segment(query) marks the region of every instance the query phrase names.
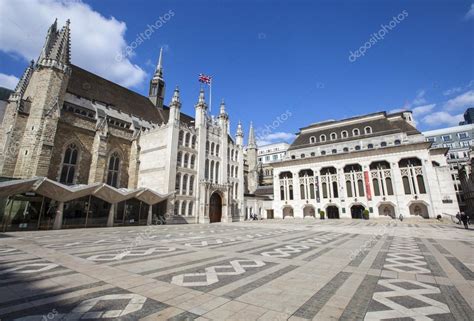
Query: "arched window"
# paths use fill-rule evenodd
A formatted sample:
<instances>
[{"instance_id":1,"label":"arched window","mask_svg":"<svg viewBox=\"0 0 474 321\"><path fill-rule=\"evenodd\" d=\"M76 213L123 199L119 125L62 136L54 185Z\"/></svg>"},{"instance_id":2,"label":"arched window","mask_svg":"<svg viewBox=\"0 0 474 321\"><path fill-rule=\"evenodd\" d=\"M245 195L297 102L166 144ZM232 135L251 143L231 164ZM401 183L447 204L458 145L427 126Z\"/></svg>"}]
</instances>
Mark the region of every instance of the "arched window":
<instances>
[{"instance_id":1,"label":"arched window","mask_svg":"<svg viewBox=\"0 0 474 321\"><path fill-rule=\"evenodd\" d=\"M190 176L189 179L189 195L193 195L194 189L194 176Z\"/></svg>"},{"instance_id":2,"label":"arched window","mask_svg":"<svg viewBox=\"0 0 474 321\"><path fill-rule=\"evenodd\" d=\"M347 197L353 197L352 188L352 184L350 180L347 180L346 183L346 189Z\"/></svg>"},{"instance_id":3,"label":"arched window","mask_svg":"<svg viewBox=\"0 0 474 321\"><path fill-rule=\"evenodd\" d=\"M235 161L238 161L238 151L235 151Z\"/></svg>"},{"instance_id":4,"label":"arched window","mask_svg":"<svg viewBox=\"0 0 474 321\"><path fill-rule=\"evenodd\" d=\"M114 187L118 187L119 169L120 164L120 160L119 156L117 152L114 152L110 157L109 161L107 177L107 184Z\"/></svg>"},{"instance_id":5,"label":"arched window","mask_svg":"<svg viewBox=\"0 0 474 321\"><path fill-rule=\"evenodd\" d=\"M326 155L326 152L325 151L321 151L321 155L324 155L322 156Z\"/></svg>"},{"instance_id":6,"label":"arched window","mask_svg":"<svg viewBox=\"0 0 474 321\"><path fill-rule=\"evenodd\" d=\"M355 150L359 151L360 149L361 151L361 147L358 145L356 145L355 148Z\"/></svg>"},{"instance_id":7,"label":"arched window","mask_svg":"<svg viewBox=\"0 0 474 321\"><path fill-rule=\"evenodd\" d=\"M289 199L292 200L293 200L293 186L291 185L289 185Z\"/></svg>"},{"instance_id":8,"label":"arched window","mask_svg":"<svg viewBox=\"0 0 474 321\"><path fill-rule=\"evenodd\" d=\"M195 163L195 155L191 155L190 160L190 168L193 169L194 169Z\"/></svg>"},{"instance_id":9,"label":"arched window","mask_svg":"<svg viewBox=\"0 0 474 321\"><path fill-rule=\"evenodd\" d=\"M358 128L354 128L352 132L353 134L353 136L359 136L360 134L360 132Z\"/></svg>"},{"instance_id":10,"label":"arched window","mask_svg":"<svg viewBox=\"0 0 474 321\"><path fill-rule=\"evenodd\" d=\"M300 156L301 158L305 158L305 154L301 154Z\"/></svg>"},{"instance_id":11,"label":"arched window","mask_svg":"<svg viewBox=\"0 0 474 321\"><path fill-rule=\"evenodd\" d=\"M185 153L184 156L184 158L183 167L187 168L189 164L189 154Z\"/></svg>"},{"instance_id":12,"label":"arched window","mask_svg":"<svg viewBox=\"0 0 474 321\"><path fill-rule=\"evenodd\" d=\"M211 150L210 151L211 155L214 155L215 153L215 143L212 142L211 145Z\"/></svg>"},{"instance_id":13,"label":"arched window","mask_svg":"<svg viewBox=\"0 0 474 321\"><path fill-rule=\"evenodd\" d=\"M332 154L336 154L337 153L337 149L332 149Z\"/></svg>"},{"instance_id":14,"label":"arched window","mask_svg":"<svg viewBox=\"0 0 474 321\"><path fill-rule=\"evenodd\" d=\"M179 173L177 173L176 176L175 189L178 193L179 194L181 183L181 174Z\"/></svg>"},{"instance_id":15,"label":"arched window","mask_svg":"<svg viewBox=\"0 0 474 321\"><path fill-rule=\"evenodd\" d=\"M371 134L372 132L372 128L369 126L365 127L364 130L365 134Z\"/></svg>"},{"instance_id":16,"label":"arched window","mask_svg":"<svg viewBox=\"0 0 474 321\"><path fill-rule=\"evenodd\" d=\"M206 160L205 163L205 179L208 180L209 178L209 160Z\"/></svg>"},{"instance_id":17,"label":"arched window","mask_svg":"<svg viewBox=\"0 0 474 321\"><path fill-rule=\"evenodd\" d=\"M358 181L358 186L359 194L362 198L365 195L364 184L362 180L360 178Z\"/></svg>"},{"instance_id":18,"label":"arched window","mask_svg":"<svg viewBox=\"0 0 474 321\"><path fill-rule=\"evenodd\" d=\"M207 141L206 144L206 154L209 154L210 151L208 150L210 149L209 146L210 148L209 141Z\"/></svg>"},{"instance_id":19,"label":"arched window","mask_svg":"<svg viewBox=\"0 0 474 321\"><path fill-rule=\"evenodd\" d=\"M182 166L182 152L178 152L177 157L177 164L178 166Z\"/></svg>"},{"instance_id":20,"label":"arched window","mask_svg":"<svg viewBox=\"0 0 474 321\"><path fill-rule=\"evenodd\" d=\"M188 208L188 216L192 216L193 214L193 202L191 201L189 201Z\"/></svg>"},{"instance_id":21,"label":"arched window","mask_svg":"<svg viewBox=\"0 0 474 321\"><path fill-rule=\"evenodd\" d=\"M300 186L300 195L301 199L306 199L305 194L305 186L306 185L302 184Z\"/></svg>"},{"instance_id":22,"label":"arched window","mask_svg":"<svg viewBox=\"0 0 474 321\"><path fill-rule=\"evenodd\" d=\"M219 162L216 162L215 167L215 182L218 182L219 178L219 172L220 168L219 164L220 166Z\"/></svg>"},{"instance_id":23,"label":"arched window","mask_svg":"<svg viewBox=\"0 0 474 321\"><path fill-rule=\"evenodd\" d=\"M345 130L341 132L341 137L344 138L348 138L348 132Z\"/></svg>"},{"instance_id":24,"label":"arched window","mask_svg":"<svg viewBox=\"0 0 474 321\"><path fill-rule=\"evenodd\" d=\"M186 195L187 193L187 187L188 177L185 173L185 175L183 175L182 184L181 190L183 195Z\"/></svg>"},{"instance_id":25,"label":"arched window","mask_svg":"<svg viewBox=\"0 0 474 321\"><path fill-rule=\"evenodd\" d=\"M368 144L367 147L369 149L373 149L374 147L374 145L372 144Z\"/></svg>"},{"instance_id":26,"label":"arched window","mask_svg":"<svg viewBox=\"0 0 474 321\"><path fill-rule=\"evenodd\" d=\"M314 184L311 183L310 186L310 197L311 199L315 199L315 191Z\"/></svg>"},{"instance_id":27,"label":"arched window","mask_svg":"<svg viewBox=\"0 0 474 321\"><path fill-rule=\"evenodd\" d=\"M348 147L344 147L343 150L345 152L349 152L349 148Z\"/></svg>"},{"instance_id":28,"label":"arched window","mask_svg":"<svg viewBox=\"0 0 474 321\"><path fill-rule=\"evenodd\" d=\"M333 184L333 196L334 198L338 198L338 187L337 182L334 181Z\"/></svg>"},{"instance_id":29,"label":"arched window","mask_svg":"<svg viewBox=\"0 0 474 321\"><path fill-rule=\"evenodd\" d=\"M231 160L234 160L234 150L231 150Z\"/></svg>"},{"instance_id":30,"label":"arched window","mask_svg":"<svg viewBox=\"0 0 474 321\"><path fill-rule=\"evenodd\" d=\"M181 204L180 209L180 215L185 215L185 211L186 203L185 201L181 201L180 204Z\"/></svg>"},{"instance_id":31,"label":"arched window","mask_svg":"<svg viewBox=\"0 0 474 321\"><path fill-rule=\"evenodd\" d=\"M190 135L191 135L190 133L186 133L185 136L185 141L184 145L189 147L190 145Z\"/></svg>"},{"instance_id":32,"label":"arched window","mask_svg":"<svg viewBox=\"0 0 474 321\"><path fill-rule=\"evenodd\" d=\"M336 140L337 138L337 134L334 132L330 134L330 139L332 140Z\"/></svg>"},{"instance_id":33,"label":"arched window","mask_svg":"<svg viewBox=\"0 0 474 321\"><path fill-rule=\"evenodd\" d=\"M178 138L179 142L179 145L183 145L184 137L184 133L185 132L181 131L179 133L179 140Z\"/></svg>"},{"instance_id":34,"label":"arched window","mask_svg":"<svg viewBox=\"0 0 474 321\"><path fill-rule=\"evenodd\" d=\"M280 199L283 200L285 199L284 190L284 186L280 186Z\"/></svg>"},{"instance_id":35,"label":"arched window","mask_svg":"<svg viewBox=\"0 0 474 321\"><path fill-rule=\"evenodd\" d=\"M192 146L190 146L194 149L196 146L196 137L194 134L192 137Z\"/></svg>"},{"instance_id":36,"label":"arched window","mask_svg":"<svg viewBox=\"0 0 474 321\"><path fill-rule=\"evenodd\" d=\"M238 166L236 166L235 169L235 177L238 178Z\"/></svg>"},{"instance_id":37,"label":"arched window","mask_svg":"<svg viewBox=\"0 0 474 321\"><path fill-rule=\"evenodd\" d=\"M381 142L381 147L386 147L387 145L387 143L385 142Z\"/></svg>"},{"instance_id":38,"label":"arched window","mask_svg":"<svg viewBox=\"0 0 474 321\"><path fill-rule=\"evenodd\" d=\"M219 151L220 147L217 143L216 145L215 155L218 156L219 156Z\"/></svg>"},{"instance_id":39,"label":"arched window","mask_svg":"<svg viewBox=\"0 0 474 321\"><path fill-rule=\"evenodd\" d=\"M328 192L327 183L323 182L322 184L323 198L328 198Z\"/></svg>"},{"instance_id":40,"label":"arched window","mask_svg":"<svg viewBox=\"0 0 474 321\"><path fill-rule=\"evenodd\" d=\"M312 144L316 143L316 137L312 136L310 138L310 143Z\"/></svg>"},{"instance_id":41,"label":"arched window","mask_svg":"<svg viewBox=\"0 0 474 321\"><path fill-rule=\"evenodd\" d=\"M75 176L77 170L78 154L78 149L75 143L71 143L67 148L64 155L61 172L59 181L64 184L68 184L69 185L74 184Z\"/></svg>"},{"instance_id":42,"label":"arched window","mask_svg":"<svg viewBox=\"0 0 474 321\"><path fill-rule=\"evenodd\" d=\"M321 136L320 134L320 142L325 142L326 140L326 135L322 134Z\"/></svg>"},{"instance_id":43,"label":"arched window","mask_svg":"<svg viewBox=\"0 0 474 321\"><path fill-rule=\"evenodd\" d=\"M380 196L380 193L379 182L377 178L375 178L372 180L374 192L375 197L376 196Z\"/></svg>"},{"instance_id":44,"label":"arched window","mask_svg":"<svg viewBox=\"0 0 474 321\"><path fill-rule=\"evenodd\" d=\"M211 161L210 166L210 181L213 182L214 180L214 161Z\"/></svg>"},{"instance_id":45,"label":"arched window","mask_svg":"<svg viewBox=\"0 0 474 321\"><path fill-rule=\"evenodd\" d=\"M179 215L180 202L178 201L176 201L174 205L174 215Z\"/></svg>"},{"instance_id":46,"label":"arched window","mask_svg":"<svg viewBox=\"0 0 474 321\"><path fill-rule=\"evenodd\" d=\"M418 187L420 195L421 194L426 194L426 190L424 182L423 177L422 175L417 175L416 180L417 178Z\"/></svg>"},{"instance_id":47,"label":"arched window","mask_svg":"<svg viewBox=\"0 0 474 321\"><path fill-rule=\"evenodd\" d=\"M389 195L394 195L393 190L392 181L390 177L387 177L385 181L386 181L387 193Z\"/></svg>"},{"instance_id":48,"label":"arched window","mask_svg":"<svg viewBox=\"0 0 474 321\"><path fill-rule=\"evenodd\" d=\"M396 145L400 145L401 143L401 141L397 139L397 140L394 141L395 146Z\"/></svg>"},{"instance_id":49,"label":"arched window","mask_svg":"<svg viewBox=\"0 0 474 321\"><path fill-rule=\"evenodd\" d=\"M410 186L409 179L407 176L403 176L402 178L404 189L405 194L407 195L411 194L411 190Z\"/></svg>"},{"instance_id":50,"label":"arched window","mask_svg":"<svg viewBox=\"0 0 474 321\"><path fill-rule=\"evenodd\" d=\"M311 154L309 154L313 157L316 156L315 152L311 152Z\"/></svg>"}]
</instances>

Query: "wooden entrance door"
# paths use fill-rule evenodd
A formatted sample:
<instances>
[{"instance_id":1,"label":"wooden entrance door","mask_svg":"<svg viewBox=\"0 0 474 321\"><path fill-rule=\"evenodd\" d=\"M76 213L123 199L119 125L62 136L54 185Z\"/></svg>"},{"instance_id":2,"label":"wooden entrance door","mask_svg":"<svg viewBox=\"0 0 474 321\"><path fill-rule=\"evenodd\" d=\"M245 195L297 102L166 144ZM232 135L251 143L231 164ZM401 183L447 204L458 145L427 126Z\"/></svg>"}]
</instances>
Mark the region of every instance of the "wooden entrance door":
<instances>
[{"instance_id":1,"label":"wooden entrance door","mask_svg":"<svg viewBox=\"0 0 474 321\"><path fill-rule=\"evenodd\" d=\"M211 196L210 201L210 211L209 213L210 223L219 222L221 222L222 214L222 200L219 194L214 192Z\"/></svg>"}]
</instances>

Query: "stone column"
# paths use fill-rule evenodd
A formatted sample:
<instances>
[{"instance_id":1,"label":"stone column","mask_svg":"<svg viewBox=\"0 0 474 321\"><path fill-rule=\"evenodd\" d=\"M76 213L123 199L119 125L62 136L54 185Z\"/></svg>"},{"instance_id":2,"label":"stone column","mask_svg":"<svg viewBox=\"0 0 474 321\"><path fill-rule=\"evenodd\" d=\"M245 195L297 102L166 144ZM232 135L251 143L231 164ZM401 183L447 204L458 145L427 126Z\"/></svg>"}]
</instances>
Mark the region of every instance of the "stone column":
<instances>
[{"instance_id":1,"label":"stone column","mask_svg":"<svg viewBox=\"0 0 474 321\"><path fill-rule=\"evenodd\" d=\"M55 230L60 229L62 228L63 218L64 202L59 202L56 211L56 213L53 225L53 229Z\"/></svg>"},{"instance_id":2,"label":"stone column","mask_svg":"<svg viewBox=\"0 0 474 321\"><path fill-rule=\"evenodd\" d=\"M147 219L147 225L151 225L152 223L153 208L152 205L149 205L149 207Z\"/></svg>"},{"instance_id":3,"label":"stone column","mask_svg":"<svg viewBox=\"0 0 474 321\"><path fill-rule=\"evenodd\" d=\"M116 204L114 203L112 203L109 211L107 223L107 227L113 227L114 219L115 210Z\"/></svg>"}]
</instances>

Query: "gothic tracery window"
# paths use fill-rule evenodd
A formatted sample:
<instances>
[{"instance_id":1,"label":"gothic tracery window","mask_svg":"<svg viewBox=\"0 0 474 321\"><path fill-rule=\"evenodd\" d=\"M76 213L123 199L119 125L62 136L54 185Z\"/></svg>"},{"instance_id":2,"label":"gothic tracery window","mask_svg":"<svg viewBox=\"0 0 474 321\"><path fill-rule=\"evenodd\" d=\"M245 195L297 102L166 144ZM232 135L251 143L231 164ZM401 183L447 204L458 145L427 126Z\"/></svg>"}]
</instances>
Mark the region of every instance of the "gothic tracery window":
<instances>
[{"instance_id":1,"label":"gothic tracery window","mask_svg":"<svg viewBox=\"0 0 474 321\"><path fill-rule=\"evenodd\" d=\"M77 170L78 154L78 149L75 143L71 143L67 148L64 155L61 172L60 177L60 182L69 185L74 184L75 175Z\"/></svg>"},{"instance_id":2,"label":"gothic tracery window","mask_svg":"<svg viewBox=\"0 0 474 321\"><path fill-rule=\"evenodd\" d=\"M118 187L118 183L120 162L120 158L117 152L114 152L111 156L109 160L108 170L107 179L107 184L112 186L114 187Z\"/></svg>"}]
</instances>

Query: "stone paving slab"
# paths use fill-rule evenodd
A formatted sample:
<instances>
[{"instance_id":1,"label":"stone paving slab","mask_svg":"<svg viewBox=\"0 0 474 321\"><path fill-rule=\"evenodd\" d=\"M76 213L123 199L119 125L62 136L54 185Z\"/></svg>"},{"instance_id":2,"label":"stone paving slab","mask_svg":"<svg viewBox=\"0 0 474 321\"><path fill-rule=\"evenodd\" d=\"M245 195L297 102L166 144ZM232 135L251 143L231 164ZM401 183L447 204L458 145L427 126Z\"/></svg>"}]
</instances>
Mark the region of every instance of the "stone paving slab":
<instances>
[{"instance_id":1,"label":"stone paving slab","mask_svg":"<svg viewBox=\"0 0 474 321\"><path fill-rule=\"evenodd\" d=\"M1 234L0 241L0 320L99 320L237 320L412 320L474 320L474 258L473 254L474 231L461 229L452 223L444 224L432 220L403 222L384 220L336 220L292 219L205 225L187 225L145 226L49 231L32 231Z\"/></svg>"}]
</instances>

